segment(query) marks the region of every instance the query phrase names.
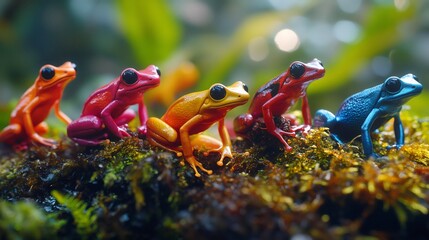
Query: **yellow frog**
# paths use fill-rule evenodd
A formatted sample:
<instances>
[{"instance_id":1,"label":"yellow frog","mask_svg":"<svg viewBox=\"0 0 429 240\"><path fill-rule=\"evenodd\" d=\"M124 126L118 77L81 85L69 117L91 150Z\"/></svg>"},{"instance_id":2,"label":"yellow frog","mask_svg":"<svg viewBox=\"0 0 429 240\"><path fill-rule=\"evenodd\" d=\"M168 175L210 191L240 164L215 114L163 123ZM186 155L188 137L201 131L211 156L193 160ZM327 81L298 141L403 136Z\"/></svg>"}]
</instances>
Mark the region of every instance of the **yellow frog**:
<instances>
[{"instance_id":1,"label":"yellow frog","mask_svg":"<svg viewBox=\"0 0 429 240\"><path fill-rule=\"evenodd\" d=\"M231 149L231 141L224 122L224 118L227 112L235 107L245 104L249 100L248 87L243 83L239 81L229 86L225 86L221 84L214 84L207 90L188 94L181 97L172 104L161 118L151 117L147 122L147 126L148 130L147 135L148 139L151 144L171 151L176 152L177 156L184 156L185 160L189 163L195 172L195 176L199 177L201 176L196 167L211 175L212 171L205 169L199 161L193 156L193 148L218 152L222 155L217 163L221 167L225 157L232 158ZM218 131L222 142L210 137L199 133L204 131L218 121Z\"/></svg>"}]
</instances>

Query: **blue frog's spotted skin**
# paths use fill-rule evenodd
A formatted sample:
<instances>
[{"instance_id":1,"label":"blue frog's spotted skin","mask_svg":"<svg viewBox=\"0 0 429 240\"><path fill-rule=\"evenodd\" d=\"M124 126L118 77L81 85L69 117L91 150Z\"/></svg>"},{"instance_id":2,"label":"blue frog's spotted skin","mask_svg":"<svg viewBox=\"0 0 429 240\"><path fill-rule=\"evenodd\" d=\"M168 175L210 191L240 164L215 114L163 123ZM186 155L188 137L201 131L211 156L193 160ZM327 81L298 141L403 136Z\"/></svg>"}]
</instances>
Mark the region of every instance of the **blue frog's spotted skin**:
<instances>
[{"instance_id":1,"label":"blue frog's spotted skin","mask_svg":"<svg viewBox=\"0 0 429 240\"><path fill-rule=\"evenodd\" d=\"M393 76L386 79L384 83L365 90L355 94L346 99L341 106L336 115L326 110L318 110L314 116L314 127L329 127L332 138L342 144L350 141L361 134L364 153L367 157L378 157L378 155L373 153L373 147L370 133L379 128L392 118L394 118L394 128L396 143L395 147L400 148L404 143L404 135L403 126L399 114L403 104L413 97L419 94L422 90L422 85L418 82L417 77L412 74L408 74L400 78Z\"/></svg>"}]
</instances>

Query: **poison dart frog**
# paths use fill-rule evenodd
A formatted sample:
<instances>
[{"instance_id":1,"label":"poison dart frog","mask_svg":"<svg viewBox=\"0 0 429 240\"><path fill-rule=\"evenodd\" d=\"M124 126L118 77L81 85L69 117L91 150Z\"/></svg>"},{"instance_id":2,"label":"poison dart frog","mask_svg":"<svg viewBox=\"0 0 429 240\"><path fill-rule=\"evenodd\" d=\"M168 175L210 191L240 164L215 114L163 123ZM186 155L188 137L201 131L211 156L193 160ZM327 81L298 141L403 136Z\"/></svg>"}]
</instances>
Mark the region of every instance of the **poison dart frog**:
<instances>
[{"instance_id":1,"label":"poison dart frog","mask_svg":"<svg viewBox=\"0 0 429 240\"><path fill-rule=\"evenodd\" d=\"M293 62L287 70L272 80L261 87L256 93L252 101L247 113L241 115L234 119L234 131L240 136L245 136L254 124L258 118L262 117L265 123L267 131L279 140L288 152L293 150L282 136L296 136L295 131L299 129L296 128L288 132L281 129L276 126L273 117L280 116L284 113L300 98L302 98L302 112L305 125L301 126L301 129L310 128L311 124L311 117L310 110L306 93L306 89L311 82L324 76L325 70L321 62L314 58L311 62L305 63L297 61Z\"/></svg>"},{"instance_id":2,"label":"poison dart frog","mask_svg":"<svg viewBox=\"0 0 429 240\"><path fill-rule=\"evenodd\" d=\"M188 94L183 96L177 100L169 107L164 115L160 118L150 117L147 123L148 130L147 135L148 139L151 144L174 152L179 156L183 156L195 172L195 176L200 177L197 167L210 175L213 171L205 169L199 161L193 156L193 149L215 151L221 154L220 160L216 164L222 166L225 157L232 158L231 149L231 141L224 122L224 118L228 111L237 106L244 104L248 101L249 97L247 86L243 83L239 81L229 86L225 86L221 84L214 84L207 90ZM199 133L204 131L218 121L218 131L222 142L210 137Z\"/></svg>"},{"instance_id":3,"label":"poison dart frog","mask_svg":"<svg viewBox=\"0 0 429 240\"><path fill-rule=\"evenodd\" d=\"M419 94L422 90L422 84L418 82L417 76L411 74L407 74L400 78L395 76L387 78L384 83L365 90L355 94L346 99L341 106L336 115L326 110L318 110L314 116L314 127L329 127L332 138L341 144L349 142L361 134L364 154L368 157L378 158L379 156L373 152L373 147L370 133L374 131L383 125L392 118L394 118L394 128L396 143L394 147L399 148L404 144L404 132L402 123L399 114L403 104L413 97Z\"/></svg>"},{"instance_id":4,"label":"poison dart frog","mask_svg":"<svg viewBox=\"0 0 429 240\"><path fill-rule=\"evenodd\" d=\"M140 120L139 135L146 135L147 110L143 102L143 94L146 90L158 86L160 82L160 71L155 65L149 65L146 69L138 71L132 68L128 68L122 71L121 75L111 82L92 93L86 101L80 117L72 122L67 129L67 133L70 138L78 144L90 146L97 145L103 141L111 137L121 138L130 136L127 130L127 124L136 116L135 111L129 108L131 105L138 104L138 111Z\"/></svg>"},{"instance_id":5,"label":"poison dart frog","mask_svg":"<svg viewBox=\"0 0 429 240\"><path fill-rule=\"evenodd\" d=\"M0 136L0 141L14 146L18 150L27 148L27 143L31 141L51 147L55 147L55 140L40 136L48 132L48 125L44 122L53 106L57 117L67 125L71 122L70 118L60 110L60 101L64 89L68 83L76 77L75 64L66 61L64 64L58 67L51 65L45 65L40 69L39 74L34 83L23 95L20 99L17 105L11 114L10 124L1 131Z\"/></svg>"}]
</instances>

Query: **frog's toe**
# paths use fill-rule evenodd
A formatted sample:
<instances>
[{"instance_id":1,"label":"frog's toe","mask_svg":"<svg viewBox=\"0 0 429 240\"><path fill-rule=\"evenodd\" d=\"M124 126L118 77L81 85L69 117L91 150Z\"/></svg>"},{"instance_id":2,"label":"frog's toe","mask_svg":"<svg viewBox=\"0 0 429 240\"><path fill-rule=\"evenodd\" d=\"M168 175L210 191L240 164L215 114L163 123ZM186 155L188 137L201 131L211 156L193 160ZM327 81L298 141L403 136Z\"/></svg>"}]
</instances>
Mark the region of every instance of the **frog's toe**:
<instances>
[{"instance_id":1,"label":"frog's toe","mask_svg":"<svg viewBox=\"0 0 429 240\"><path fill-rule=\"evenodd\" d=\"M375 160L374 161L379 163L386 162L388 159L388 157L379 155L380 154L373 153L369 155L368 158L369 159Z\"/></svg>"},{"instance_id":2,"label":"frog's toe","mask_svg":"<svg viewBox=\"0 0 429 240\"><path fill-rule=\"evenodd\" d=\"M401 148L403 145L390 145L392 146L387 146L386 149L389 150L393 149L397 149L397 150Z\"/></svg>"}]
</instances>

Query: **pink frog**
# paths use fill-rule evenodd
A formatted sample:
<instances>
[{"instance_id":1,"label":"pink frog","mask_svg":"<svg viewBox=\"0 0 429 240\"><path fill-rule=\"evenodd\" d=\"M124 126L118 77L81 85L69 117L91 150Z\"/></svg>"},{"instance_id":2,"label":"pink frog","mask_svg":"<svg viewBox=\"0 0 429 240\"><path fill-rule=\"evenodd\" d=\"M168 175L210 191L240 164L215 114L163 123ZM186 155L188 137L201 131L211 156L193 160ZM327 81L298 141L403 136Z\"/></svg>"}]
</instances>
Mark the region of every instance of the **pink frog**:
<instances>
[{"instance_id":1,"label":"pink frog","mask_svg":"<svg viewBox=\"0 0 429 240\"><path fill-rule=\"evenodd\" d=\"M146 90L158 86L160 82L160 71L155 65L149 65L146 69L138 71L132 68L125 69L117 79L93 92L89 97L85 103L81 116L70 124L67 129L67 135L74 141L81 145L94 146L111 137L121 138L128 137L131 135L127 132L128 123L133 120L136 114L129 106L138 104L138 111L141 125L138 130L140 135L145 135L147 130L146 123L148 116L146 107L143 102L143 94Z\"/></svg>"}]
</instances>

